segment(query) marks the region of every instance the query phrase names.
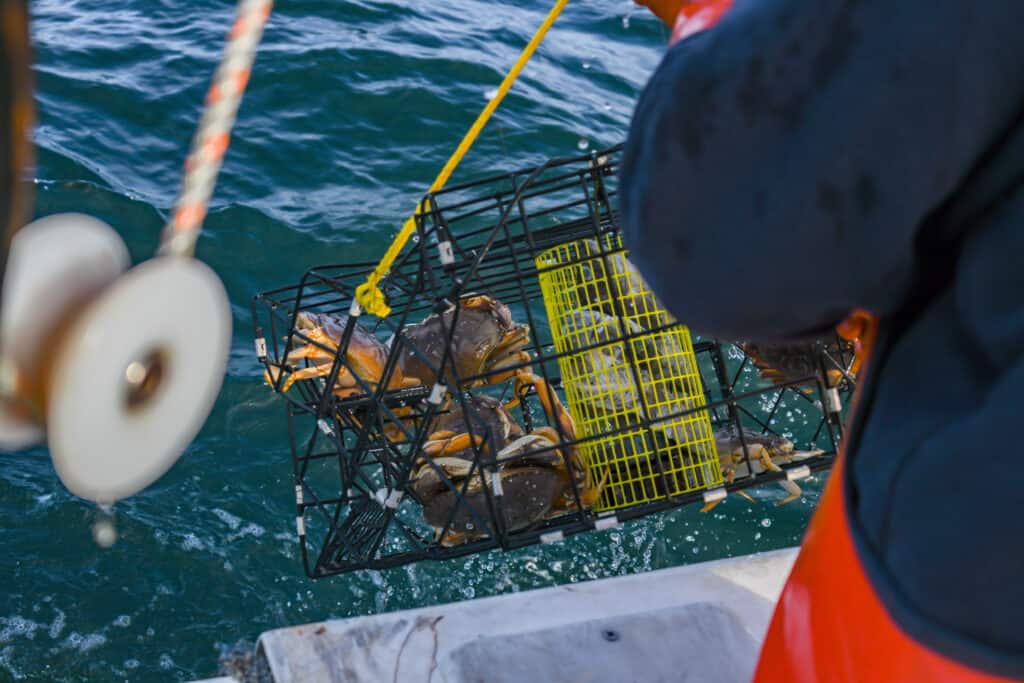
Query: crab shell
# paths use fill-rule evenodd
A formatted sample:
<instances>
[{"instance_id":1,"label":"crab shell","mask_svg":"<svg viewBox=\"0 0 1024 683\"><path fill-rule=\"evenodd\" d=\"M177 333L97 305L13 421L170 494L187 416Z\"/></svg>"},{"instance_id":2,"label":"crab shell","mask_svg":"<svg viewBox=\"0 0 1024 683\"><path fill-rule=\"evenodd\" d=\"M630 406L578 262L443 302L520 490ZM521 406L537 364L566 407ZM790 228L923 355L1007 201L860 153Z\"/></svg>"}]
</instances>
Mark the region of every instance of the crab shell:
<instances>
[{"instance_id":1,"label":"crab shell","mask_svg":"<svg viewBox=\"0 0 1024 683\"><path fill-rule=\"evenodd\" d=\"M749 449L756 447L764 447L773 458L784 457L794 452L796 446L788 438L770 433L759 433L744 427L742 431L743 440ZM714 436L716 445L720 458L737 455L744 456L743 445L736 430L735 425L731 424L715 431Z\"/></svg>"},{"instance_id":2,"label":"crab shell","mask_svg":"<svg viewBox=\"0 0 1024 683\"><path fill-rule=\"evenodd\" d=\"M450 386L456 386L456 377L463 379L489 372L497 372L505 366L529 361L530 357L523 349L529 343L529 326L513 322L509 307L488 296L471 296L460 301L458 308L454 305L441 314L432 313L420 323L409 326L400 334L403 349L399 357L399 366L405 376L415 378L425 385L432 385L439 380L438 371L448 345L446 329L451 335L451 354L447 364L443 381ZM509 377L511 372L498 377L475 381L471 386L496 382Z\"/></svg>"},{"instance_id":3,"label":"crab shell","mask_svg":"<svg viewBox=\"0 0 1024 683\"><path fill-rule=\"evenodd\" d=\"M436 418L427 441L427 446L440 435L481 434L492 434L496 442L493 448L497 451L504 449L510 442L523 434L522 429L502 403L498 400L490 396L479 394L470 397L466 403L466 409L458 406ZM472 453L467 457L472 458Z\"/></svg>"},{"instance_id":4,"label":"crab shell","mask_svg":"<svg viewBox=\"0 0 1024 683\"><path fill-rule=\"evenodd\" d=\"M455 480L464 478L470 474L475 455L472 441L476 441L484 453L502 451L508 444L523 435L522 429L500 401L485 395L475 395L467 400L465 408L457 407L438 417L433 424L431 433L424 444L424 453L417 461L413 475L413 489L424 502L432 496L448 489L436 468L442 469L449 479Z\"/></svg>"},{"instance_id":5,"label":"crab shell","mask_svg":"<svg viewBox=\"0 0 1024 683\"><path fill-rule=\"evenodd\" d=\"M306 339L308 343L293 349L286 357L286 363L294 365L306 359L313 366L294 370L281 390L286 391L294 382L328 375L332 365L349 319L347 315L320 314L301 311L296 316L296 340ZM352 371L342 365L339 369L334 392L342 396L362 393L359 380L364 381L372 390L376 388L384 374L388 355L388 348L375 336L357 323L345 352L345 359L352 366ZM386 388L393 390L414 384L404 377L397 365L392 372ZM279 370L267 372L268 383L273 383Z\"/></svg>"},{"instance_id":6,"label":"crab shell","mask_svg":"<svg viewBox=\"0 0 1024 683\"><path fill-rule=\"evenodd\" d=\"M507 531L519 531L569 507L569 501L574 499L564 462L546 435L526 434L513 441L497 455L497 474L477 466L474 470L473 461L458 456L434 458L433 462L451 481L458 494L449 488L436 470L428 465L420 470L414 489L423 501L425 520L437 529L448 528L447 538L441 541L447 545L489 536L487 528L480 528L480 522L492 519L489 511L487 487L494 491L494 478L498 476L503 494L501 501L501 514Z\"/></svg>"},{"instance_id":7,"label":"crab shell","mask_svg":"<svg viewBox=\"0 0 1024 683\"><path fill-rule=\"evenodd\" d=\"M501 402L484 395L475 395L469 400L466 411L454 410L440 417L435 424L414 474L413 490L423 505L424 519L437 529L448 529L441 539L442 545L450 545L486 537L489 532L480 523L492 520L488 500L488 488L493 496L497 476L503 494L500 509L506 531L518 531L573 507L576 499L572 482L559 445L559 435L554 428L544 427L525 435ZM576 491L582 491L587 485L587 475L574 449L570 452ZM494 465L474 464L474 440L483 454L495 452Z\"/></svg>"}]
</instances>

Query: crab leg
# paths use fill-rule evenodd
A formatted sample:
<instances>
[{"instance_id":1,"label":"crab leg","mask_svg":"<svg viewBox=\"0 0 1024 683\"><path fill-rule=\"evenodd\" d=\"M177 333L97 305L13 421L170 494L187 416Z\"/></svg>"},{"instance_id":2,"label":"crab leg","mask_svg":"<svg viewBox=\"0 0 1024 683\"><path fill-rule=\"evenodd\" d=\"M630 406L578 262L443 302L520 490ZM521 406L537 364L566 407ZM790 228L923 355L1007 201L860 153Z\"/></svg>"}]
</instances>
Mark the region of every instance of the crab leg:
<instances>
[{"instance_id":1,"label":"crab leg","mask_svg":"<svg viewBox=\"0 0 1024 683\"><path fill-rule=\"evenodd\" d=\"M424 444L423 451L428 455L432 457L437 457L449 452L459 452L468 448L473 444L479 445L481 443L480 439L468 433L464 433L444 438L437 439L433 438Z\"/></svg>"},{"instance_id":2,"label":"crab leg","mask_svg":"<svg viewBox=\"0 0 1024 683\"><path fill-rule=\"evenodd\" d=\"M786 498L776 503L777 507L786 504L801 497L802 491L798 485L791 481L785 480L778 483L790 494ZM780 472L784 471L771 459L767 449L763 449L758 459L765 471Z\"/></svg>"},{"instance_id":3,"label":"crab leg","mask_svg":"<svg viewBox=\"0 0 1024 683\"><path fill-rule=\"evenodd\" d=\"M531 367L522 367L522 363L527 363L532 360L532 356L526 351L518 351L504 357L490 365L487 369L489 373L498 372L498 374L487 376L486 383L491 384L499 384L517 375L522 372L532 373ZM516 366L505 372L500 372L502 369L511 366Z\"/></svg>"},{"instance_id":4,"label":"crab leg","mask_svg":"<svg viewBox=\"0 0 1024 683\"><path fill-rule=\"evenodd\" d=\"M329 361L333 356L333 352L336 351L336 345L330 344L331 352L313 344L308 344L295 348L286 355L286 360L289 364L300 360L321 358Z\"/></svg>"}]
</instances>

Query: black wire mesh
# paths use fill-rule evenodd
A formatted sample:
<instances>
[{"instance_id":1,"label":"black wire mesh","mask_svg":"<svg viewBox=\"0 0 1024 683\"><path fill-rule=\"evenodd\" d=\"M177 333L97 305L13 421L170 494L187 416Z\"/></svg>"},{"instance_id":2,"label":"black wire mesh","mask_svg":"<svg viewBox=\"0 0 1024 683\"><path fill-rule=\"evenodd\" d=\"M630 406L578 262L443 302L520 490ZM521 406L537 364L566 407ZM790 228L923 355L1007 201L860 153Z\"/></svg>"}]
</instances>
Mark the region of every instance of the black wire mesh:
<instances>
[{"instance_id":1,"label":"black wire mesh","mask_svg":"<svg viewBox=\"0 0 1024 683\"><path fill-rule=\"evenodd\" d=\"M417 233L381 285L393 310L388 318L349 315L354 295L376 263L356 263L315 267L297 284L256 295L253 303L257 349L269 384L285 399L293 459L300 545L307 575L316 578L364 568L385 568L422 560L451 558L496 548L510 549L597 529L691 503L711 504L726 493L769 482L784 483L831 466L839 439L842 403L853 387L851 347L838 337L775 347L697 338L691 348L700 404L680 400L671 415L638 406L621 414L601 432L580 433L567 409L561 370L570 356L616 349L639 388L645 381L637 349L654 335L686 329L671 319L644 330L620 324L608 338L591 338L582 347L558 353L546 309L539 278L549 271L537 258L552 248L572 243L598 245L588 269L622 256L615 203L619 147L456 186L428 196L417 219ZM713 470L697 466L696 442L672 442L676 434L664 426L698 416L714 430ZM617 449L636 447L603 470L593 467L594 453L615 436ZM642 482L638 502L606 495L628 476ZM627 316L620 291L606 317Z\"/></svg>"}]
</instances>

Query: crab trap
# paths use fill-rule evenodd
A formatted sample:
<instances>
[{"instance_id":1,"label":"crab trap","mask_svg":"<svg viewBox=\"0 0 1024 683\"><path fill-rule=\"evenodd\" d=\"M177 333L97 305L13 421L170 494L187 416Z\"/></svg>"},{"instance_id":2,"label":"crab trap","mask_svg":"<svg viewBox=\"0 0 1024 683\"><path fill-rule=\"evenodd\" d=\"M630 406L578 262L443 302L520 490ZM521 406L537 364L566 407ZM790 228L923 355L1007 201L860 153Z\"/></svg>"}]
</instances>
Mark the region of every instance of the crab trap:
<instances>
[{"instance_id":1,"label":"crab trap","mask_svg":"<svg viewBox=\"0 0 1024 683\"><path fill-rule=\"evenodd\" d=\"M354 315L353 297L376 263L353 263L313 268L297 284L255 296L256 345L267 383L285 399L293 456L298 530L305 569L311 577L556 541L571 533L613 527L625 521L691 503L712 507L732 492L773 481L782 485L788 499L800 495L795 481L831 464L840 438L841 411L855 379L853 348L838 337L774 347L698 338L663 309L626 256L615 211L619 147L448 188L426 196L416 217L416 235L380 284L392 311L384 318Z\"/></svg>"}]
</instances>

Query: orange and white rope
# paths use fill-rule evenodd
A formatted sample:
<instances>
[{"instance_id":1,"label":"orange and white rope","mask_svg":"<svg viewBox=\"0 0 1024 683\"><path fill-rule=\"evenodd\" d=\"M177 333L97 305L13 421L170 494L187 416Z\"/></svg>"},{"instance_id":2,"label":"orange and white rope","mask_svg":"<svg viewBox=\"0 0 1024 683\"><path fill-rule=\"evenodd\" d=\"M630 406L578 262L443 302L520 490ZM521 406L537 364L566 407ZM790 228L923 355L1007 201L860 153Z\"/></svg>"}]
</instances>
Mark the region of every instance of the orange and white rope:
<instances>
[{"instance_id":1,"label":"orange and white rope","mask_svg":"<svg viewBox=\"0 0 1024 683\"><path fill-rule=\"evenodd\" d=\"M204 111L186 161L182 187L170 220L164 229L158 253L162 255L192 256L230 139L230 135L243 94L250 75L256 51L273 4L273 0L240 0L235 21L207 97Z\"/></svg>"}]
</instances>

